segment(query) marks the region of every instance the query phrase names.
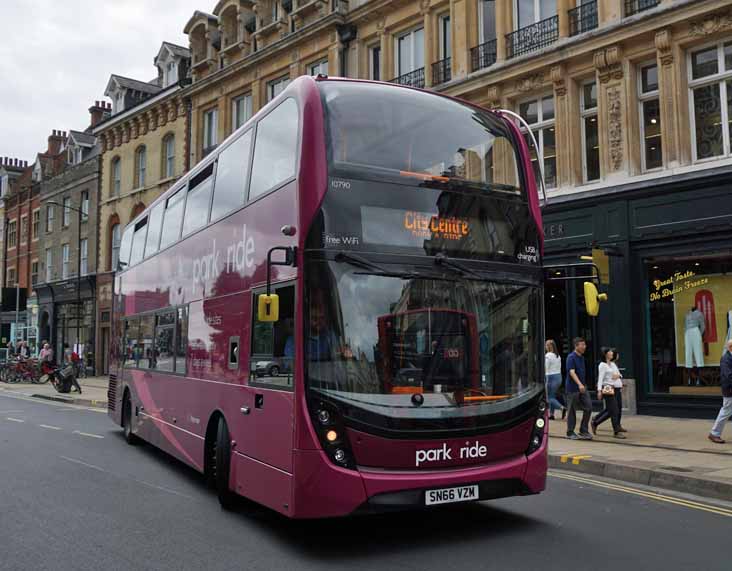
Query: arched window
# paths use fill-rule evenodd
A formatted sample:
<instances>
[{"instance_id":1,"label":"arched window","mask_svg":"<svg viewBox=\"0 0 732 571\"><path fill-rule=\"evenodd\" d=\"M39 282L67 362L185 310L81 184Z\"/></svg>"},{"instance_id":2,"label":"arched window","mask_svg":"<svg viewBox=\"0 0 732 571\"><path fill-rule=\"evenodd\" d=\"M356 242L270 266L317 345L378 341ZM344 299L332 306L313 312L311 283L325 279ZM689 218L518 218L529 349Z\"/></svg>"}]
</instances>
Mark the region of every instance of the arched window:
<instances>
[{"instance_id":1,"label":"arched window","mask_svg":"<svg viewBox=\"0 0 732 571\"><path fill-rule=\"evenodd\" d=\"M112 225L110 234L112 247L111 252L111 266L110 270L116 271L118 265L120 248L121 240L121 227L119 223L117 223Z\"/></svg>"},{"instance_id":2,"label":"arched window","mask_svg":"<svg viewBox=\"0 0 732 571\"><path fill-rule=\"evenodd\" d=\"M146 150L145 146L141 146L136 150L135 159L136 170L135 171L135 188L140 188L145 186L146 166Z\"/></svg>"},{"instance_id":3,"label":"arched window","mask_svg":"<svg viewBox=\"0 0 732 571\"><path fill-rule=\"evenodd\" d=\"M163 164L162 168L163 178L169 178L174 176L175 172L175 136L170 132L163 140L163 150L162 154Z\"/></svg>"},{"instance_id":4,"label":"arched window","mask_svg":"<svg viewBox=\"0 0 732 571\"><path fill-rule=\"evenodd\" d=\"M112 161L111 166L111 196L119 196L121 188L121 162L119 157L115 157Z\"/></svg>"}]
</instances>

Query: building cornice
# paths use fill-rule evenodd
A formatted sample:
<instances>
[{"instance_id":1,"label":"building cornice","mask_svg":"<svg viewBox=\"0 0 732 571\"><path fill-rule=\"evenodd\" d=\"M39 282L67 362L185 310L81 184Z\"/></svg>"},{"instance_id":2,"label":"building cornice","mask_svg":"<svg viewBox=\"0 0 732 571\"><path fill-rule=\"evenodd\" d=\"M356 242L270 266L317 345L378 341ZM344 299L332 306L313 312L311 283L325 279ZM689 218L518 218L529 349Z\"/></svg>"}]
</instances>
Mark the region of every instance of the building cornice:
<instances>
[{"instance_id":1,"label":"building cornice","mask_svg":"<svg viewBox=\"0 0 732 571\"><path fill-rule=\"evenodd\" d=\"M100 136L109 130L136 116L145 112L156 105L176 95L180 95L180 93L186 89L179 84L174 84L155 95L145 100L139 104L129 109L114 115L102 122L96 125L92 130L92 134L96 136Z\"/></svg>"}]
</instances>

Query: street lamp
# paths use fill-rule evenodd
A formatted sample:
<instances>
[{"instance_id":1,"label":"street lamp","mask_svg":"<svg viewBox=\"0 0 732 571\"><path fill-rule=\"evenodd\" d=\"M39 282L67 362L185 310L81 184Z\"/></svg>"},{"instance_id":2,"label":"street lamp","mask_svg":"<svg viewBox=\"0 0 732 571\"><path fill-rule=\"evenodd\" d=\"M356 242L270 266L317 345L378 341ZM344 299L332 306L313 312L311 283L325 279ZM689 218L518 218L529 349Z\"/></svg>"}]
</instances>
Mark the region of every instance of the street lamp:
<instances>
[{"instance_id":1,"label":"street lamp","mask_svg":"<svg viewBox=\"0 0 732 571\"><path fill-rule=\"evenodd\" d=\"M81 302L80 298L81 276L81 227L82 217L89 215L83 212L83 210L69 205L58 203L54 201L48 201L45 205L55 205L65 209L73 210L78 213L77 246L77 265L76 308L76 342L77 350L80 350L81 345L80 340ZM62 226L64 219L62 211L61 220ZM83 364L83 355L78 355L82 360Z\"/></svg>"}]
</instances>

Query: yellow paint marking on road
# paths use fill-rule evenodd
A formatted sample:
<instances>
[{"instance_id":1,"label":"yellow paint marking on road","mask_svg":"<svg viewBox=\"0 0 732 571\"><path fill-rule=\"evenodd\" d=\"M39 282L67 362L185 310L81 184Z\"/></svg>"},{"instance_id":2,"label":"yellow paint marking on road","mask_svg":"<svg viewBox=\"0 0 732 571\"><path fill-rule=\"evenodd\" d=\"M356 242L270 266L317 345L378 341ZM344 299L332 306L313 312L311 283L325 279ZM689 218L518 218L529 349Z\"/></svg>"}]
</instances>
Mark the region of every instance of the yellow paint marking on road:
<instances>
[{"instance_id":1,"label":"yellow paint marking on road","mask_svg":"<svg viewBox=\"0 0 732 571\"><path fill-rule=\"evenodd\" d=\"M25 421L21 419L19 419L12 417L6 417L6 420L18 423L24 423Z\"/></svg>"},{"instance_id":2,"label":"yellow paint marking on road","mask_svg":"<svg viewBox=\"0 0 732 571\"><path fill-rule=\"evenodd\" d=\"M572 457L572 464L575 465L579 465L581 460L588 459L592 457L591 455L576 455Z\"/></svg>"},{"instance_id":3,"label":"yellow paint marking on road","mask_svg":"<svg viewBox=\"0 0 732 571\"><path fill-rule=\"evenodd\" d=\"M42 428L54 430L62 430L62 428L60 427L53 426L49 425L42 424L38 425Z\"/></svg>"},{"instance_id":4,"label":"yellow paint marking on road","mask_svg":"<svg viewBox=\"0 0 732 571\"><path fill-rule=\"evenodd\" d=\"M76 430L72 433L75 434L81 435L83 436L95 438L99 439L103 439L104 437L100 435L92 434Z\"/></svg>"},{"instance_id":5,"label":"yellow paint marking on road","mask_svg":"<svg viewBox=\"0 0 732 571\"><path fill-rule=\"evenodd\" d=\"M707 512L727 517L732 517L732 510L718 506L710 505L647 491L635 488L628 487L574 475L566 474L560 474L550 470L549 475L553 477L573 481L628 494L635 495L658 501Z\"/></svg>"}]
</instances>

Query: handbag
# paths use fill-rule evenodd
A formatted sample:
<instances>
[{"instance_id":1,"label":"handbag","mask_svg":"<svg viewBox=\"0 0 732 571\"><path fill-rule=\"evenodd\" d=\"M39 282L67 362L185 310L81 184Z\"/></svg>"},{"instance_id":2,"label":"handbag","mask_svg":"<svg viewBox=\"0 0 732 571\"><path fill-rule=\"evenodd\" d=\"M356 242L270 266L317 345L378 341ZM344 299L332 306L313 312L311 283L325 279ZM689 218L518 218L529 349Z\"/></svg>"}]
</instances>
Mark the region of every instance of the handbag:
<instances>
[{"instance_id":1,"label":"handbag","mask_svg":"<svg viewBox=\"0 0 732 571\"><path fill-rule=\"evenodd\" d=\"M603 396L611 396L615 394L615 390L613 386L606 384L602 386L601 392Z\"/></svg>"}]
</instances>

